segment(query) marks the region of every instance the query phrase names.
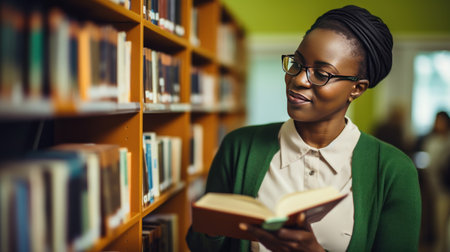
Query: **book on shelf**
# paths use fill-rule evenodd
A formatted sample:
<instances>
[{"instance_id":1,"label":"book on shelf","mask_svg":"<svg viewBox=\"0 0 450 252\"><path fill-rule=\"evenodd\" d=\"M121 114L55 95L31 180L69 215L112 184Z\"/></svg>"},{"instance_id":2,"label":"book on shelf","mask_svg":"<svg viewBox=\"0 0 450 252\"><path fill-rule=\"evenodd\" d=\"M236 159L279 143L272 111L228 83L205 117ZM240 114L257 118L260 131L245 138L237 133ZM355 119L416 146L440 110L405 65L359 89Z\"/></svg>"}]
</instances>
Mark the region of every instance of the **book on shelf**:
<instances>
[{"instance_id":1,"label":"book on shelf","mask_svg":"<svg viewBox=\"0 0 450 252\"><path fill-rule=\"evenodd\" d=\"M23 67L24 63L24 54L26 43L24 39L26 31L26 17L23 11L24 6L19 2L9 0L11 1L2 1L0 4L0 27L2 34L0 38L0 100L7 101L13 104L20 104L24 98L24 71Z\"/></svg>"},{"instance_id":2,"label":"book on shelf","mask_svg":"<svg viewBox=\"0 0 450 252\"><path fill-rule=\"evenodd\" d=\"M218 47L217 56L220 62L225 64L232 65L237 62L237 34L236 27L231 23L221 23L218 28L217 49Z\"/></svg>"},{"instance_id":3,"label":"book on shelf","mask_svg":"<svg viewBox=\"0 0 450 252\"><path fill-rule=\"evenodd\" d=\"M219 80L219 106L224 109L232 109L237 107L239 103L239 99L237 95L239 94L238 89L238 84L236 79L232 76L228 74L226 75L220 75Z\"/></svg>"},{"instance_id":4,"label":"book on shelf","mask_svg":"<svg viewBox=\"0 0 450 252\"><path fill-rule=\"evenodd\" d=\"M62 10L55 8L50 10L48 14L49 38L49 74L50 96L52 101L55 105L58 108L65 111L71 111L75 110L75 104L78 99L77 71L78 65L78 55L75 54L78 50L78 43L77 36L80 28L78 23L65 15Z\"/></svg>"},{"instance_id":5,"label":"book on shelf","mask_svg":"<svg viewBox=\"0 0 450 252\"><path fill-rule=\"evenodd\" d=\"M250 196L225 193L208 193L191 205L192 209L193 227L194 231L206 233L210 235L222 235L240 239L247 239L252 240L256 239L244 231L239 229L239 223L245 223L253 225L258 225L263 228L270 231L274 231L284 226L290 226L295 224L299 214L306 213L306 220L310 223L319 221L344 198L347 194L342 194L333 187L325 187L323 188L291 193L284 196L280 199L272 209L266 206L257 199Z\"/></svg>"},{"instance_id":6,"label":"book on shelf","mask_svg":"<svg viewBox=\"0 0 450 252\"><path fill-rule=\"evenodd\" d=\"M191 95L190 99L192 104L197 105L204 107L211 107L217 105L217 83L214 75L207 72L201 69L197 68L193 68L191 71Z\"/></svg>"},{"instance_id":7,"label":"book on shelf","mask_svg":"<svg viewBox=\"0 0 450 252\"><path fill-rule=\"evenodd\" d=\"M76 144L60 144L49 149L29 153L21 160L11 161L0 164L0 221L1 247L2 251L15 251L21 246L25 246L34 251L62 251L71 250L80 251L88 249L102 236L109 235L111 230L119 226L130 211L130 172L130 166L131 153L125 148L120 148L116 145ZM20 209L15 208L14 202L21 205ZM19 232L10 232L12 226ZM23 213L30 214L23 217Z\"/></svg>"},{"instance_id":8,"label":"book on shelf","mask_svg":"<svg viewBox=\"0 0 450 252\"><path fill-rule=\"evenodd\" d=\"M148 247L158 248L155 250L143 250L146 251L162 251L166 252L175 251L179 251L179 247L178 230L179 228L178 215L174 214L151 214L142 219L142 225L143 235L147 235L153 237L151 244L142 244Z\"/></svg>"},{"instance_id":9,"label":"book on shelf","mask_svg":"<svg viewBox=\"0 0 450 252\"><path fill-rule=\"evenodd\" d=\"M45 56L44 47L45 42L44 29L44 17L42 9L42 4L34 2L30 7L30 12L28 16L27 28L25 40L28 44L26 46L28 54L27 61L25 65L26 72L25 77L26 78L25 85L25 98L31 100L42 100L44 95L44 72L46 71L44 68L45 63L44 54Z\"/></svg>"},{"instance_id":10,"label":"book on shelf","mask_svg":"<svg viewBox=\"0 0 450 252\"><path fill-rule=\"evenodd\" d=\"M122 205L126 205L130 202L123 203L121 196L121 187L125 185L121 183L121 175L126 171L125 167L121 169L121 164L120 159L126 158L126 156L120 156L120 149L118 145L100 144L63 144L52 147L54 150L65 151L69 151L84 154L89 153L97 155L98 161L92 165L96 165L95 169L100 172L100 179L92 183L100 184L101 220L102 235L108 235L115 228L119 226L124 219L125 215ZM127 165L127 162L123 161L123 165Z\"/></svg>"},{"instance_id":11,"label":"book on shelf","mask_svg":"<svg viewBox=\"0 0 450 252\"><path fill-rule=\"evenodd\" d=\"M158 96L158 91L160 79L160 72L159 68L160 64L159 53L156 51L152 50L151 53L151 79L151 85L153 96L153 103L159 103ZM150 76L149 79L150 81Z\"/></svg>"},{"instance_id":12,"label":"book on shelf","mask_svg":"<svg viewBox=\"0 0 450 252\"><path fill-rule=\"evenodd\" d=\"M126 103L131 101L130 95L131 85L131 45L132 47L131 41L126 41L126 32L122 31L117 33L117 85L118 95L117 93L119 103Z\"/></svg>"},{"instance_id":13,"label":"book on shelf","mask_svg":"<svg viewBox=\"0 0 450 252\"><path fill-rule=\"evenodd\" d=\"M144 101L146 103L164 103L162 104L176 103L180 103L180 68L181 62L179 58L160 52L148 48L144 48L143 55L143 63Z\"/></svg>"},{"instance_id":14,"label":"book on shelf","mask_svg":"<svg viewBox=\"0 0 450 252\"><path fill-rule=\"evenodd\" d=\"M191 27L190 25L191 30L189 38L190 43L195 46L198 47L201 45L200 40L198 34L199 27L198 18L198 8L194 6L193 5L191 12L191 23L190 21Z\"/></svg>"},{"instance_id":15,"label":"book on shelf","mask_svg":"<svg viewBox=\"0 0 450 252\"><path fill-rule=\"evenodd\" d=\"M153 199L159 197L162 192L181 181L181 157L182 149L181 138L172 136L164 136L158 135L154 132L143 132L143 154L144 152L143 177L144 182L143 185L143 193L145 198L143 198L143 205L146 206L151 203Z\"/></svg>"},{"instance_id":16,"label":"book on shelf","mask_svg":"<svg viewBox=\"0 0 450 252\"><path fill-rule=\"evenodd\" d=\"M153 194L155 197L159 197L160 195L159 169L158 154L159 150L157 144L157 137L155 132L144 132L143 134L144 144L147 148L147 152L150 152L150 157L147 161L150 166L148 166L148 170L152 173L152 181L153 185L152 190L153 190Z\"/></svg>"},{"instance_id":17,"label":"book on shelf","mask_svg":"<svg viewBox=\"0 0 450 252\"><path fill-rule=\"evenodd\" d=\"M59 204L58 208L55 213L58 216L64 216L58 220L63 220L64 229L60 230L65 237L61 239L63 244L67 244L70 246L76 246L84 239L86 234L83 224L87 216L82 214L84 210L88 207L88 203L83 195L86 193L87 177L86 171L84 168L84 160L80 153L75 152L51 150L45 150L47 151L32 152L26 157L30 160L57 160L66 162L68 166L68 170L66 171L68 175L67 179L61 181L57 188L52 188L52 191L61 189L64 195L64 200L60 202L52 202L52 204ZM65 187L67 188L65 194L64 191Z\"/></svg>"},{"instance_id":18,"label":"book on shelf","mask_svg":"<svg viewBox=\"0 0 450 252\"><path fill-rule=\"evenodd\" d=\"M131 176L130 178L131 172L131 154L126 147L119 147L119 158L120 166L119 164L120 172L120 184L121 206L121 214L123 219L129 215L130 211L131 187L130 189Z\"/></svg>"},{"instance_id":19,"label":"book on shelf","mask_svg":"<svg viewBox=\"0 0 450 252\"><path fill-rule=\"evenodd\" d=\"M149 48L145 48L144 46L143 51L143 75L144 97L144 103L152 103L157 101L153 98L156 96L156 91L155 93L152 84L152 78L153 68L152 63L153 65L152 56L152 50Z\"/></svg>"},{"instance_id":20,"label":"book on shelf","mask_svg":"<svg viewBox=\"0 0 450 252\"><path fill-rule=\"evenodd\" d=\"M204 139L203 132L203 126L200 124L192 124L191 126L190 147L190 164L188 168L188 173L191 174L199 173L203 171L203 143Z\"/></svg>"},{"instance_id":21,"label":"book on shelf","mask_svg":"<svg viewBox=\"0 0 450 252\"><path fill-rule=\"evenodd\" d=\"M43 4L38 2L26 6L18 3L12 4L8 1L0 3L2 14L0 26L1 32L6 35L0 37L0 81L0 99L13 105L22 102L50 101L56 111L75 111L82 102L130 102L131 56L131 41L126 41L126 32L117 30L110 25L99 25L89 21L79 21L73 18L60 9L55 7L44 10Z\"/></svg>"},{"instance_id":22,"label":"book on shelf","mask_svg":"<svg viewBox=\"0 0 450 252\"><path fill-rule=\"evenodd\" d=\"M154 180L153 178L155 175L153 171L153 156L155 153L154 149L153 151L151 150L156 147L154 145L152 149L152 142L151 141L147 141L145 136L144 135L143 142L143 197L143 206L146 206L154 202L155 194L155 189Z\"/></svg>"},{"instance_id":23,"label":"book on shelf","mask_svg":"<svg viewBox=\"0 0 450 252\"><path fill-rule=\"evenodd\" d=\"M144 19L149 21L153 24L159 26L161 29L166 30L179 36L184 36L185 30L181 22L181 11L182 5L181 0L144 0L142 10L143 8L143 15Z\"/></svg>"},{"instance_id":24,"label":"book on shelf","mask_svg":"<svg viewBox=\"0 0 450 252\"><path fill-rule=\"evenodd\" d=\"M161 227L160 225L144 224L142 228L142 252L162 251L162 232Z\"/></svg>"}]
</instances>

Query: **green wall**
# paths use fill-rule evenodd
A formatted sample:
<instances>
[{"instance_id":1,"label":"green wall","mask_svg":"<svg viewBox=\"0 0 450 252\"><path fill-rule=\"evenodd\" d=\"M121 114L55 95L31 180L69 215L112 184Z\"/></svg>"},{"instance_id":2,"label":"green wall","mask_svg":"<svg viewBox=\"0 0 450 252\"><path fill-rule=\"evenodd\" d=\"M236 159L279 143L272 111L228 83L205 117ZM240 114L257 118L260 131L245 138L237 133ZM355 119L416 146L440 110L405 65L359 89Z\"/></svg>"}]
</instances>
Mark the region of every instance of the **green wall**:
<instances>
[{"instance_id":1,"label":"green wall","mask_svg":"<svg viewBox=\"0 0 450 252\"><path fill-rule=\"evenodd\" d=\"M328 10L352 4L367 8L371 13L380 17L388 25L394 37L405 35L416 37L425 36L450 36L450 0L363 0L359 1L337 0L318 0L314 1L296 0L222 0L247 31L247 35L266 35L299 34L299 39L315 20L319 16ZM361 130L371 133L375 122L374 111L376 96L376 90L369 90L354 102L351 117Z\"/></svg>"},{"instance_id":2,"label":"green wall","mask_svg":"<svg viewBox=\"0 0 450 252\"><path fill-rule=\"evenodd\" d=\"M392 33L421 34L433 34L450 33L450 0L444 0L363 0L359 1L339 0L277 0L222 0L235 16L246 28L249 34L255 34L292 33L302 32L308 29L317 17L330 9L340 7L349 4L353 4L366 8L374 14L382 18L391 29Z\"/></svg>"}]
</instances>

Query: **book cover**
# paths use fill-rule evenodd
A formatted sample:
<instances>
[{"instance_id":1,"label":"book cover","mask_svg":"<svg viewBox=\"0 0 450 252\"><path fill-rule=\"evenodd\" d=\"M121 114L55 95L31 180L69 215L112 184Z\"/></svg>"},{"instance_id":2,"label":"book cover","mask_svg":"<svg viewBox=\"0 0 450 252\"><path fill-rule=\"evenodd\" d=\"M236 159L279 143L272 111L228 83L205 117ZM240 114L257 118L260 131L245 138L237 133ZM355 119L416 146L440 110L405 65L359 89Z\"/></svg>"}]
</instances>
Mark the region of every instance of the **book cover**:
<instances>
[{"instance_id":1,"label":"book cover","mask_svg":"<svg viewBox=\"0 0 450 252\"><path fill-rule=\"evenodd\" d=\"M307 221L311 223L319 221L346 196L332 187L323 188L288 194L281 198L279 202L275 206L273 211L256 199L250 196L233 194L219 193L208 193L196 202L192 204L192 209L193 227L194 231L206 233L213 236L222 235L234 238L252 240L256 239L244 231L240 230L238 226L241 222L253 225L259 225L263 228L271 231L276 230L284 226L294 225L300 213L305 212Z\"/></svg>"},{"instance_id":2,"label":"book cover","mask_svg":"<svg viewBox=\"0 0 450 252\"><path fill-rule=\"evenodd\" d=\"M148 188L150 197L149 198L149 202L152 203L154 202L154 186L153 182L152 163L153 163L152 160L153 160L152 155L152 148L151 141L147 140L146 141L144 137L144 150L145 158L146 162L145 163L147 171L148 181Z\"/></svg>"},{"instance_id":3,"label":"book cover","mask_svg":"<svg viewBox=\"0 0 450 252\"><path fill-rule=\"evenodd\" d=\"M151 169L152 174L154 194L154 197L159 197L160 195L160 187L159 176L160 178L159 171L159 160L157 140L157 136L155 132L144 132L143 135L145 141L149 141L152 147L151 149L152 161L152 165L151 163L152 171Z\"/></svg>"},{"instance_id":4,"label":"book cover","mask_svg":"<svg viewBox=\"0 0 450 252\"><path fill-rule=\"evenodd\" d=\"M126 147L122 147L119 149L120 155L120 181L121 187L120 185L121 201L121 210L124 217L129 215L130 210L129 186L129 172L128 163L129 165L128 156L128 150Z\"/></svg>"},{"instance_id":5,"label":"book cover","mask_svg":"<svg viewBox=\"0 0 450 252\"><path fill-rule=\"evenodd\" d=\"M143 148L142 163L143 161L142 170L142 206L148 206L150 202L149 199L149 183L148 179L149 177L147 173L148 173L148 171L146 162L145 148L145 144L144 143Z\"/></svg>"},{"instance_id":6,"label":"book cover","mask_svg":"<svg viewBox=\"0 0 450 252\"><path fill-rule=\"evenodd\" d=\"M152 50L151 55L152 58L151 63L152 61L151 68L152 68L151 71L152 72L151 77L151 82L153 94L153 102L155 103L159 103L160 101L158 94L159 86L159 80L160 76L159 71L159 53L156 51Z\"/></svg>"},{"instance_id":7,"label":"book cover","mask_svg":"<svg viewBox=\"0 0 450 252\"><path fill-rule=\"evenodd\" d=\"M161 249L157 251L179 251L179 247L178 230L179 228L178 215L174 214L153 214L155 215L150 215L146 217L142 220L143 225L143 229L154 226L154 228L160 229L159 238L160 236L159 245Z\"/></svg>"}]
</instances>

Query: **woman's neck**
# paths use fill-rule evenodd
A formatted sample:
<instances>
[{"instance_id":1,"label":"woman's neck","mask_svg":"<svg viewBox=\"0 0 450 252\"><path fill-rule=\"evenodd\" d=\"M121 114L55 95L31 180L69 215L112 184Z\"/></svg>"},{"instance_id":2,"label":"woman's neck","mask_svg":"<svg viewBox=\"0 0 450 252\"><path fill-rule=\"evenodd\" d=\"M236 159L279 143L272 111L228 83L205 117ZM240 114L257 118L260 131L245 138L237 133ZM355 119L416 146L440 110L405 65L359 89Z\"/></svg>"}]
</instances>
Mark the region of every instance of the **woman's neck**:
<instances>
[{"instance_id":1,"label":"woman's neck","mask_svg":"<svg viewBox=\"0 0 450 252\"><path fill-rule=\"evenodd\" d=\"M306 122L294 121L295 126L297 131L305 143L312 147L318 148L322 148L328 146L342 131L345 127L346 123L346 118L340 118L338 119L333 119L324 121L314 122Z\"/></svg>"}]
</instances>

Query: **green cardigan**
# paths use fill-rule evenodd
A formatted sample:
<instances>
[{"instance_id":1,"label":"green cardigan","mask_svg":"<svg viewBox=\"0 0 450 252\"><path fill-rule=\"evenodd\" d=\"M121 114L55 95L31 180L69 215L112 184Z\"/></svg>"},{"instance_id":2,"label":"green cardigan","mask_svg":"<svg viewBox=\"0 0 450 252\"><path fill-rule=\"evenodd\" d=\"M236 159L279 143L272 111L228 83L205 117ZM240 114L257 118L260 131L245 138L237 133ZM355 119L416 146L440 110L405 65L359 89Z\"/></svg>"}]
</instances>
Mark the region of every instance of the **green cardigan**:
<instances>
[{"instance_id":1,"label":"green cardigan","mask_svg":"<svg viewBox=\"0 0 450 252\"><path fill-rule=\"evenodd\" d=\"M417 251L418 247L421 212L421 200L417 172L411 160L403 153L394 147L362 132L352 156L352 186L354 205L354 226L351 240L347 251ZM206 192L223 192L256 196L273 156L279 149L278 134L282 123L275 123L266 125L245 127L232 132L225 137L211 166L206 186ZM190 250L195 251L250 251L250 242L246 240L239 240L221 236L217 237L212 237L193 231L191 227L186 238Z\"/></svg>"}]
</instances>

